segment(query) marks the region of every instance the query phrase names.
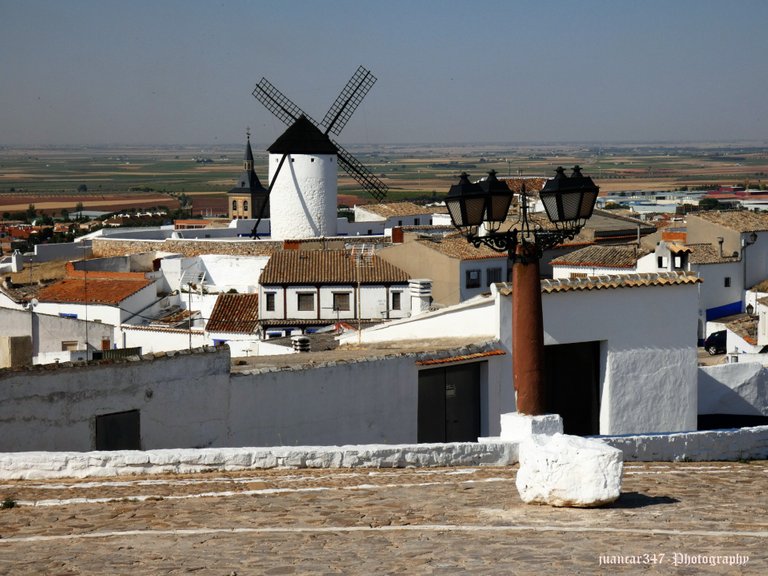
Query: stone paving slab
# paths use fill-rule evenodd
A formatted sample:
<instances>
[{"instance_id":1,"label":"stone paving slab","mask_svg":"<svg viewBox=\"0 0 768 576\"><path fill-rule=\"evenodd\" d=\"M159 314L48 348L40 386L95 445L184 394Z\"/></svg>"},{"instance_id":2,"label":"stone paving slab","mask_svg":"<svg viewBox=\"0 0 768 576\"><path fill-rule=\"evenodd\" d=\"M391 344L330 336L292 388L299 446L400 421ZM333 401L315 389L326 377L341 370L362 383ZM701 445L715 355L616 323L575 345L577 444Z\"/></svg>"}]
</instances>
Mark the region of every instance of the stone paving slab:
<instances>
[{"instance_id":1,"label":"stone paving slab","mask_svg":"<svg viewBox=\"0 0 768 576\"><path fill-rule=\"evenodd\" d=\"M15 481L0 483L0 498L16 501L19 506L0 510L0 574L212 574L628 574L768 574L768 461L743 463L626 463L621 498L614 505L598 509L567 509L522 504L515 488L516 467L349 470L254 470L245 472L110 478L97 480Z\"/></svg>"}]
</instances>

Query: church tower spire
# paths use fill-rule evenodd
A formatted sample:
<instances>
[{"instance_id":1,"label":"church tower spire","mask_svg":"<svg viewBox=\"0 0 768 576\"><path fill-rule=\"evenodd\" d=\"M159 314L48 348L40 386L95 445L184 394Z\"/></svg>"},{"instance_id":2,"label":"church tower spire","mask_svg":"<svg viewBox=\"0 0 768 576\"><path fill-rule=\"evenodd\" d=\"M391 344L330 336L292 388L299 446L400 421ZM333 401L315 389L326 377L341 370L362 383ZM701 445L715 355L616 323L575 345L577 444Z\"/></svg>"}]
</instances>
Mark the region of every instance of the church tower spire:
<instances>
[{"instance_id":1,"label":"church tower spire","mask_svg":"<svg viewBox=\"0 0 768 576\"><path fill-rule=\"evenodd\" d=\"M237 185L228 192L229 214L230 219L255 219L260 216L266 218L270 217L267 191L261 183L254 169L254 157L250 141L250 127L246 132L247 139L244 156L243 169L238 180Z\"/></svg>"}]
</instances>

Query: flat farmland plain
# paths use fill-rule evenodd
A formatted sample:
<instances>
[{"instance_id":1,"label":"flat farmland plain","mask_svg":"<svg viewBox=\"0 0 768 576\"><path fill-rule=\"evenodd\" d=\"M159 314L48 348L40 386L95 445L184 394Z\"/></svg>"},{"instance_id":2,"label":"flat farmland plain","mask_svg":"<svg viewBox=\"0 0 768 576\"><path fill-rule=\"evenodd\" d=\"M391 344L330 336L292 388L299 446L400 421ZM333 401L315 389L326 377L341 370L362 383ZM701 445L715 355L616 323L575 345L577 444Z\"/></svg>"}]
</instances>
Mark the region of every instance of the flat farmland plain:
<instances>
[{"instance_id":1,"label":"flat farmland plain","mask_svg":"<svg viewBox=\"0 0 768 576\"><path fill-rule=\"evenodd\" d=\"M671 190L687 187L714 187L718 185L748 184L753 187L768 183L768 144L711 144L681 145L503 145L499 144L447 145L349 145L349 150L389 187L388 200L393 201L410 199L441 200L463 170L478 179L493 169L503 176L549 176L559 164L568 167L578 164L596 180L602 191ZM181 193L191 200L194 215L214 216L226 214L226 192L233 187L242 169L243 145L139 147L0 148L0 214L26 210L31 203L39 211L54 215L65 209L71 212L77 203L82 203L84 209L114 211L162 206L176 209ZM339 171L339 203L348 205L373 201L351 177ZM264 186L268 185L267 154L262 145L253 144L257 173Z\"/></svg>"}]
</instances>

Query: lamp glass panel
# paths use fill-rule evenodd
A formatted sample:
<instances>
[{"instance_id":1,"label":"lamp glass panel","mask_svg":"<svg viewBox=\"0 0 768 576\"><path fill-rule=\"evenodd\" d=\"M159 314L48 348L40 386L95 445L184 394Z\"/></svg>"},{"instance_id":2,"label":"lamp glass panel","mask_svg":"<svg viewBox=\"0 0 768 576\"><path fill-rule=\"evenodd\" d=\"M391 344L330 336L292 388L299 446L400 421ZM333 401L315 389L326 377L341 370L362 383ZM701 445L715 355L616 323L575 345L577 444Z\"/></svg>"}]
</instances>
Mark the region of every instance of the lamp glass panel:
<instances>
[{"instance_id":1,"label":"lamp glass panel","mask_svg":"<svg viewBox=\"0 0 768 576\"><path fill-rule=\"evenodd\" d=\"M580 216L580 212L582 193L580 192L569 192L561 194L562 204L562 210L561 219L565 221L570 221L578 219Z\"/></svg>"},{"instance_id":2,"label":"lamp glass panel","mask_svg":"<svg viewBox=\"0 0 768 576\"><path fill-rule=\"evenodd\" d=\"M473 197L465 197L465 226L479 226L483 221L485 213L485 198L482 196L477 196Z\"/></svg>"},{"instance_id":3,"label":"lamp glass panel","mask_svg":"<svg viewBox=\"0 0 768 576\"><path fill-rule=\"evenodd\" d=\"M502 222L506 219L512 199L511 191L509 194L497 193L491 194L488 205L487 216L487 220L495 222Z\"/></svg>"},{"instance_id":4,"label":"lamp glass panel","mask_svg":"<svg viewBox=\"0 0 768 576\"><path fill-rule=\"evenodd\" d=\"M558 222L561 218L558 212L557 203L557 195L554 193L545 193L544 192L540 193L540 199L541 199L548 217L552 222Z\"/></svg>"},{"instance_id":5,"label":"lamp glass panel","mask_svg":"<svg viewBox=\"0 0 768 576\"><path fill-rule=\"evenodd\" d=\"M594 207L598 193L598 190L590 190L583 193L581 201L581 206L579 212L579 218L587 219L591 217Z\"/></svg>"},{"instance_id":6,"label":"lamp glass panel","mask_svg":"<svg viewBox=\"0 0 768 576\"><path fill-rule=\"evenodd\" d=\"M462 227L466 225L462 216L461 202L458 197L453 199L446 199L445 203L448 209L452 222L455 227Z\"/></svg>"}]
</instances>

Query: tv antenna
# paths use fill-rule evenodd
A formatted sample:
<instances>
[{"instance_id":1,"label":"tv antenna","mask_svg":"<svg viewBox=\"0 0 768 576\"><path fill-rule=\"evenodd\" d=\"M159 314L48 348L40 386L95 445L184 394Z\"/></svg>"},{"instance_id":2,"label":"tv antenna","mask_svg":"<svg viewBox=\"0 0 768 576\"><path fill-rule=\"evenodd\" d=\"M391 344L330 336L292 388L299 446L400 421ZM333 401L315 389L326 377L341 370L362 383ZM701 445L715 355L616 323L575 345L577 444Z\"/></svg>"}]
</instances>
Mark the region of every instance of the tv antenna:
<instances>
[{"instance_id":1,"label":"tv antenna","mask_svg":"<svg viewBox=\"0 0 768 576\"><path fill-rule=\"evenodd\" d=\"M306 118L326 135L330 133L338 136L377 79L371 72L360 65L320 122L315 120L296 105L265 78L261 79L252 92L253 96L280 120L289 126L302 116ZM357 181L366 192L380 203L385 197L389 188L355 157L337 142L329 137L338 150L338 161L347 174Z\"/></svg>"}]
</instances>

